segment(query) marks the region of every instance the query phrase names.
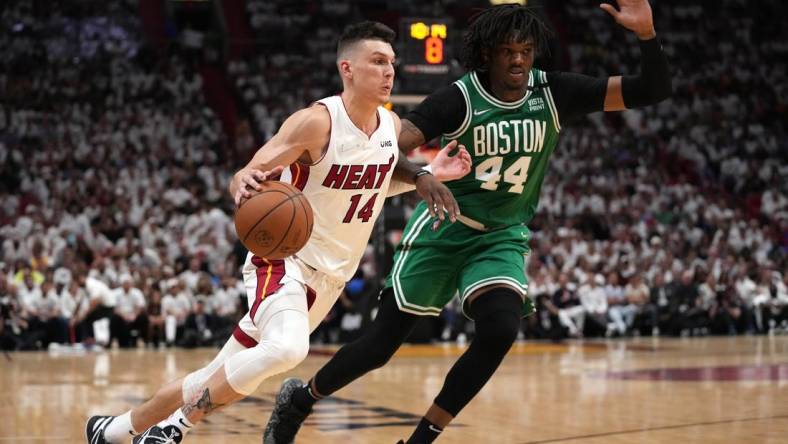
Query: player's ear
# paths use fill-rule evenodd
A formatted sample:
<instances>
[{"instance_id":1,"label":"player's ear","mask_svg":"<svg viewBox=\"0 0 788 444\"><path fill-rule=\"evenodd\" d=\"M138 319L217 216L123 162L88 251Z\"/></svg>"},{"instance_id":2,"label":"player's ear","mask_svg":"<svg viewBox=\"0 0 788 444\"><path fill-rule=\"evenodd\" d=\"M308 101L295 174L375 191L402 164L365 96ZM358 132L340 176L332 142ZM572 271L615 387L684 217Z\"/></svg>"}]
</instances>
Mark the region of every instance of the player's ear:
<instances>
[{"instance_id":1,"label":"player's ear","mask_svg":"<svg viewBox=\"0 0 788 444\"><path fill-rule=\"evenodd\" d=\"M345 59L344 60L340 60L338 63L339 71L342 77L349 78L347 79L352 79L353 75L351 65L349 60Z\"/></svg>"}]
</instances>

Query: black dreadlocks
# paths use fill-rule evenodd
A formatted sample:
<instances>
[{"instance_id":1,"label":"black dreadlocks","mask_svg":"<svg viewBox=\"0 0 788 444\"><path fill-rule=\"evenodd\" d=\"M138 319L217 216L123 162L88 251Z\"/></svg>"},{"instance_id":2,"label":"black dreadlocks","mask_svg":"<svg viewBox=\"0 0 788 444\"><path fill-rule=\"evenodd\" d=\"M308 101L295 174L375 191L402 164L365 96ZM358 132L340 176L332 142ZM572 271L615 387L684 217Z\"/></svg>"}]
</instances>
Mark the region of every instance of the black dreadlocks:
<instances>
[{"instance_id":1,"label":"black dreadlocks","mask_svg":"<svg viewBox=\"0 0 788 444\"><path fill-rule=\"evenodd\" d=\"M487 63L484 57L484 52L489 53L494 48L502 43L515 42L523 42L530 38L532 38L537 51L548 51L548 40L552 33L546 24L536 12L535 8L514 4L504 4L483 10L471 17L471 23L464 37L463 54L464 65L469 70L485 70Z\"/></svg>"}]
</instances>

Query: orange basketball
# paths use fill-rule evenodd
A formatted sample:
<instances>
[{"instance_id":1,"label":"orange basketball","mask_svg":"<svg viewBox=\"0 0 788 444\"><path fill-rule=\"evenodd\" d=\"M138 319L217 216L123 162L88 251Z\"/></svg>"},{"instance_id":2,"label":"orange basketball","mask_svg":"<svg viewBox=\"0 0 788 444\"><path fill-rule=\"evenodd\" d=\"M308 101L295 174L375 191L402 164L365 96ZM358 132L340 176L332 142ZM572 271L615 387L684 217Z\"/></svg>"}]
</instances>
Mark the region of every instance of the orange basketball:
<instances>
[{"instance_id":1,"label":"orange basketball","mask_svg":"<svg viewBox=\"0 0 788 444\"><path fill-rule=\"evenodd\" d=\"M297 189L288 183L277 181L266 181L261 184L262 190L243 202L236 211L234 220L237 234L244 246L255 255L269 259L282 259L293 255L305 245L311 234L313 226L313 215L311 207L305 196Z\"/></svg>"}]
</instances>

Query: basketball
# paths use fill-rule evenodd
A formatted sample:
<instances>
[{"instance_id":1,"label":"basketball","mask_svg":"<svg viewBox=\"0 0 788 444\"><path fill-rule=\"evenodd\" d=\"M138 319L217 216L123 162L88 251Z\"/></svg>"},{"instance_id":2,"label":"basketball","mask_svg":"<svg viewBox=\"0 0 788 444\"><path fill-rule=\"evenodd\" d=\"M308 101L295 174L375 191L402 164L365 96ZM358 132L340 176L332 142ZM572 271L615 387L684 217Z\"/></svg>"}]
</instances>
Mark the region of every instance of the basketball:
<instances>
[{"instance_id":1,"label":"basketball","mask_svg":"<svg viewBox=\"0 0 788 444\"><path fill-rule=\"evenodd\" d=\"M303 247L310 237L313 226L313 215L311 206L305 196L297 189L288 183L277 181L266 181L261 184L262 190L243 202L236 211L234 220L237 234L244 246L255 255L268 259L282 259L293 255Z\"/></svg>"}]
</instances>

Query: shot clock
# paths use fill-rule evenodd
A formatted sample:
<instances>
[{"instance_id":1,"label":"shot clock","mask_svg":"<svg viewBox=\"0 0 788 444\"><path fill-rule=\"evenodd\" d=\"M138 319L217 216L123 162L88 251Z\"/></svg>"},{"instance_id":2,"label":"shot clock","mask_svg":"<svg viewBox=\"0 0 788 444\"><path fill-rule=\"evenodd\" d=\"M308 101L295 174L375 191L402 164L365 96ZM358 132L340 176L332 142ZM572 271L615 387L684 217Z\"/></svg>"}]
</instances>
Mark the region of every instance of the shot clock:
<instances>
[{"instance_id":1,"label":"shot clock","mask_svg":"<svg viewBox=\"0 0 788 444\"><path fill-rule=\"evenodd\" d=\"M410 93L423 93L430 92L439 86L447 84L454 79L450 77L451 41L455 38L451 20L443 18L405 18L400 20L400 46L398 55L401 61L400 68L398 74L403 81L405 89Z\"/></svg>"}]
</instances>

